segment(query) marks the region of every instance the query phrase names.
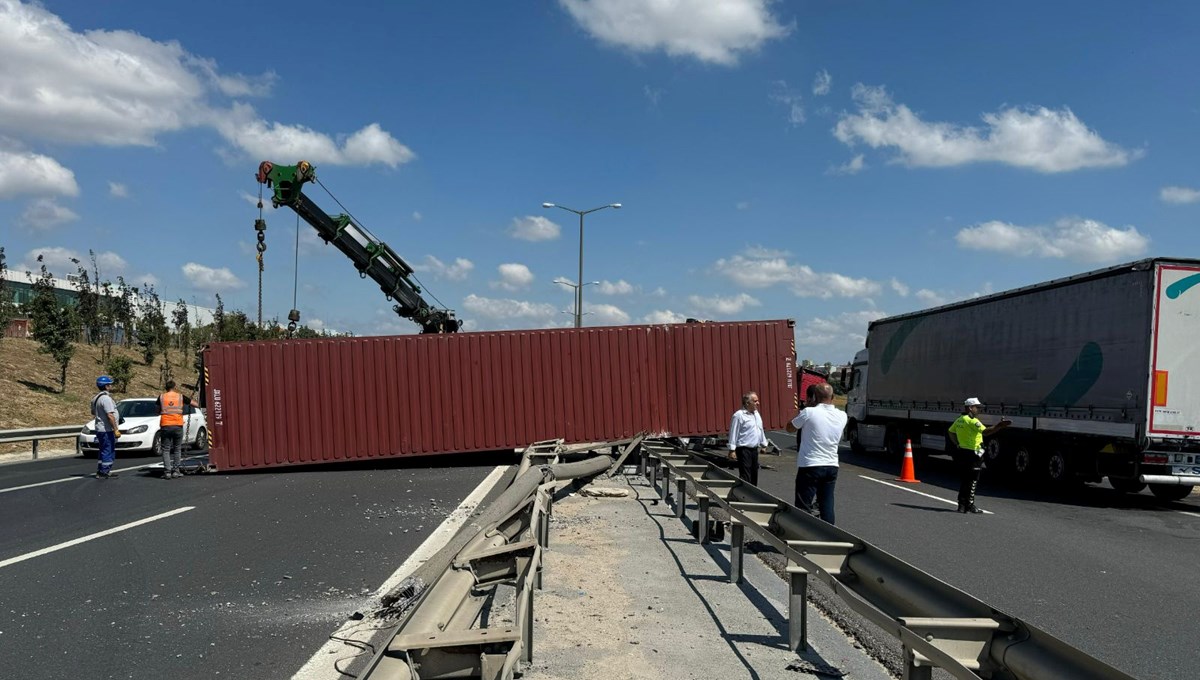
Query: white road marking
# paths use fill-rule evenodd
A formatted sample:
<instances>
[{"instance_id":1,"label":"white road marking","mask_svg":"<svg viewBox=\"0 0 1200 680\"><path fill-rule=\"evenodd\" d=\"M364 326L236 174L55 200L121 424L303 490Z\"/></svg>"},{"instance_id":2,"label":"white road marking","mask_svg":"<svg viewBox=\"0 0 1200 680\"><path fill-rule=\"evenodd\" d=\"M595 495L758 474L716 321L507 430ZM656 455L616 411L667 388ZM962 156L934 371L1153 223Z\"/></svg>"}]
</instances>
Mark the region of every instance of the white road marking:
<instances>
[{"instance_id":1,"label":"white road marking","mask_svg":"<svg viewBox=\"0 0 1200 680\"><path fill-rule=\"evenodd\" d=\"M376 600L390 591L446 545L483 499L501 478L509 466L498 466L450 513L446 519L371 596ZM293 680L320 680L346 677L335 669L335 662L362 654L362 650L342 641L355 639L355 633L363 633L358 639L365 641L377 630L377 623L365 619L360 621L348 620L332 634L327 642L292 676Z\"/></svg>"},{"instance_id":2,"label":"white road marking","mask_svg":"<svg viewBox=\"0 0 1200 680\"><path fill-rule=\"evenodd\" d=\"M152 522L195 509L193 505L180 508L98 532L12 558L0 562L1 568L60 550L87 542Z\"/></svg>"},{"instance_id":3,"label":"white road marking","mask_svg":"<svg viewBox=\"0 0 1200 680\"><path fill-rule=\"evenodd\" d=\"M78 480L89 479L94 479L94 474L89 474L85 476L75 476L25 485L0 489L0 494L15 491ZM114 468L113 472L122 472L141 469L162 464L160 462L122 468Z\"/></svg>"},{"instance_id":4,"label":"white road marking","mask_svg":"<svg viewBox=\"0 0 1200 680\"><path fill-rule=\"evenodd\" d=\"M957 506L957 501L946 499L910 488L881 480L864 475L859 475L861 478L901 490L919 495L948 504ZM983 514L996 514L990 511L983 510Z\"/></svg>"},{"instance_id":5,"label":"white road marking","mask_svg":"<svg viewBox=\"0 0 1200 680\"><path fill-rule=\"evenodd\" d=\"M1184 511L1177 511L1179 514L1183 514L1188 516L1200 518L1200 514Z\"/></svg>"}]
</instances>

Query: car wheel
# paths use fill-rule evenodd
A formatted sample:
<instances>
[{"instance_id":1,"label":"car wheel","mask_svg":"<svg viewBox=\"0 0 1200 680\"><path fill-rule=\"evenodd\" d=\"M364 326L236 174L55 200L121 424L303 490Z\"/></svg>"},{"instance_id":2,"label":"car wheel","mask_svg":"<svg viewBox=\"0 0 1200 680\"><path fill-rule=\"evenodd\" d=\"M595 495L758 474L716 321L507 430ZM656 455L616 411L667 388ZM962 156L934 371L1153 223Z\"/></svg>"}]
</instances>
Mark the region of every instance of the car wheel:
<instances>
[{"instance_id":1,"label":"car wheel","mask_svg":"<svg viewBox=\"0 0 1200 680\"><path fill-rule=\"evenodd\" d=\"M194 444L194 450L204 450L207 446L207 434L205 428L201 427L198 431Z\"/></svg>"},{"instance_id":2,"label":"car wheel","mask_svg":"<svg viewBox=\"0 0 1200 680\"><path fill-rule=\"evenodd\" d=\"M1156 484L1150 484L1149 487L1154 496L1160 500L1167 501L1179 501L1191 494L1194 486L1186 485Z\"/></svg>"},{"instance_id":3,"label":"car wheel","mask_svg":"<svg viewBox=\"0 0 1200 680\"><path fill-rule=\"evenodd\" d=\"M152 440L151 447L147 455L159 455L160 451L160 442L161 432L156 432Z\"/></svg>"}]
</instances>

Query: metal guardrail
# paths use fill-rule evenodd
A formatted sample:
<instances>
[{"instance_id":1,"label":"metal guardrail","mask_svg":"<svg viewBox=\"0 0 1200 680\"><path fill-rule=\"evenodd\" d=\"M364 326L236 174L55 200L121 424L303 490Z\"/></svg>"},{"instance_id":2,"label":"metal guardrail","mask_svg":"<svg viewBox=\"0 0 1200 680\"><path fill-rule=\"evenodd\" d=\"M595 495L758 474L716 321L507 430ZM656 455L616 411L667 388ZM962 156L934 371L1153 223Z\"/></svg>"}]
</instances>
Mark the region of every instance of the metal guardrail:
<instances>
[{"instance_id":1,"label":"metal guardrail","mask_svg":"<svg viewBox=\"0 0 1200 680\"><path fill-rule=\"evenodd\" d=\"M80 433L81 428L78 424L71 426L63 426L40 428L16 429L0 431L0 444L27 442L32 442L32 458L37 460L39 451L39 442L42 440L74 437Z\"/></svg>"},{"instance_id":2,"label":"metal guardrail","mask_svg":"<svg viewBox=\"0 0 1200 680\"><path fill-rule=\"evenodd\" d=\"M473 522L479 529L465 546L451 556L438 554L428 560L440 573L428 583L406 582L384 598L385 605L400 603L407 606L398 625L387 633L387 646L374 656L360 677L376 680L425 680L458 678L511 679L519 662L532 663L534 593L542 584L542 551L549 543L549 522L555 485L563 480L581 481L607 472L614 461L610 455L594 455L624 443L624 457L640 443L641 437L628 440L565 448L560 440L539 442L527 448L515 481ZM513 601L511 621L498 621L505 604L501 600L501 588L511 588ZM587 458L574 462L563 462L584 454Z\"/></svg>"},{"instance_id":3,"label":"metal guardrail","mask_svg":"<svg viewBox=\"0 0 1200 680\"><path fill-rule=\"evenodd\" d=\"M740 582L746 530L787 557L789 581L789 642L793 650L805 648L805 605L808 576L813 575L829 585L854 611L901 641L904 655L904 680L929 680L936 666L963 680L1133 680L1130 676L1090 656L1034 626L998 610L837 527L824 522L680 448L663 442L652 441L644 443L641 469L666 502L674 495L676 515L685 519L687 484L692 483L697 501L699 541L707 542L710 506L715 502L731 517L729 579ZM672 494L672 476L677 487Z\"/></svg>"}]
</instances>

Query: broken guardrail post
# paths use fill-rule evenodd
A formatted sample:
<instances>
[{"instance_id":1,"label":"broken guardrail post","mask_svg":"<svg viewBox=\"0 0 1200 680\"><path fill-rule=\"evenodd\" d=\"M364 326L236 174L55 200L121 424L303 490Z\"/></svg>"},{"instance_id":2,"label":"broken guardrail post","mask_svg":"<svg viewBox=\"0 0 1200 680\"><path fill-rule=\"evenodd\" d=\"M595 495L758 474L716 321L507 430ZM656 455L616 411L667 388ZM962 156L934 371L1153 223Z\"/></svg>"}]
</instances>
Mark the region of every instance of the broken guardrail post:
<instances>
[{"instance_id":1,"label":"broken guardrail post","mask_svg":"<svg viewBox=\"0 0 1200 680\"><path fill-rule=\"evenodd\" d=\"M642 477L645 477L647 473L647 458L645 450L639 445L637 449L638 460L637 467L637 474Z\"/></svg>"},{"instance_id":2,"label":"broken guardrail post","mask_svg":"<svg viewBox=\"0 0 1200 680\"><path fill-rule=\"evenodd\" d=\"M918 664L915 658L914 650L907 645L902 645L903 651L903 665L902 680L932 680L932 667L928 665Z\"/></svg>"},{"instance_id":3,"label":"broken guardrail post","mask_svg":"<svg viewBox=\"0 0 1200 680\"><path fill-rule=\"evenodd\" d=\"M730 552L729 583L737 584L741 582L742 578L744 551L744 532L745 526L738 522L731 522Z\"/></svg>"},{"instance_id":4,"label":"broken guardrail post","mask_svg":"<svg viewBox=\"0 0 1200 680\"><path fill-rule=\"evenodd\" d=\"M698 503L697 518L698 525L697 534L698 541L701 545L708 543L709 517L709 512L710 498L697 489L697 505Z\"/></svg>"},{"instance_id":5,"label":"broken guardrail post","mask_svg":"<svg viewBox=\"0 0 1200 680\"><path fill-rule=\"evenodd\" d=\"M648 463L649 465L649 475L648 479L651 490L654 491L658 482L659 462L657 458L651 458Z\"/></svg>"},{"instance_id":6,"label":"broken guardrail post","mask_svg":"<svg viewBox=\"0 0 1200 680\"><path fill-rule=\"evenodd\" d=\"M676 514L679 519L683 520L687 519L685 513L687 502L687 496L686 492L687 482L687 478L682 475L678 475L676 479L677 492L676 505Z\"/></svg>"},{"instance_id":7,"label":"broken guardrail post","mask_svg":"<svg viewBox=\"0 0 1200 680\"><path fill-rule=\"evenodd\" d=\"M670 467L664 464L661 470L662 475L660 491L661 493L661 498L664 502L669 503L671 499L671 471Z\"/></svg>"},{"instance_id":8,"label":"broken guardrail post","mask_svg":"<svg viewBox=\"0 0 1200 680\"><path fill-rule=\"evenodd\" d=\"M809 571L798 565L789 564L786 569L789 579L789 650L796 652L807 650L807 588Z\"/></svg>"}]
</instances>

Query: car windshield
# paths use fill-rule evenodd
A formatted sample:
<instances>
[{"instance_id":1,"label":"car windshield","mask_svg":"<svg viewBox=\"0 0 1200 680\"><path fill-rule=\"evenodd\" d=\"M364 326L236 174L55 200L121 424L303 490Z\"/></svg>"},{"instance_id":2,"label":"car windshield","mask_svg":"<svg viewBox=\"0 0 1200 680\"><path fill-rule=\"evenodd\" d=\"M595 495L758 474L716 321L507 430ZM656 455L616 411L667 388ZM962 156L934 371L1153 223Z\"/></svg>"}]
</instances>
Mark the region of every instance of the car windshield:
<instances>
[{"instance_id":1,"label":"car windshield","mask_svg":"<svg viewBox=\"0 0 1200 680\"><path fill-rule=\"evenodd\" d=\"M135 417L150 417L159 415L159 410L157 401L142 400L125 400L117 403L117 411L120 417L126 418Z\"/></svg>"}]
</instances>

